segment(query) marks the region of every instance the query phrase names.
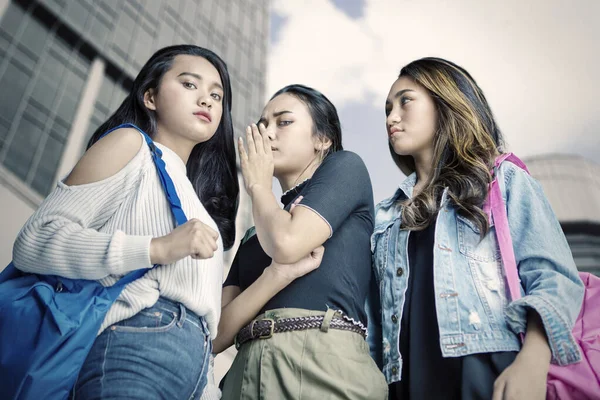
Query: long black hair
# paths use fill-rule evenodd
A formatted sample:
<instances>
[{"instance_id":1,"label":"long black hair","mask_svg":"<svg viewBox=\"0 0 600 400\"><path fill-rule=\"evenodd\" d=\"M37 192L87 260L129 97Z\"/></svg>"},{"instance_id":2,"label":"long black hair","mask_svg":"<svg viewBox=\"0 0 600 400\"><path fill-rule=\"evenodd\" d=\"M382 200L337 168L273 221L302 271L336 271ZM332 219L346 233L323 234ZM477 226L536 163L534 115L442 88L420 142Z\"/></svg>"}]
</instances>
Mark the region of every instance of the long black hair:
<instances>
[{"instance_id":1,"label":"long black hair","mask_svg":"<svg viewBox=\"0 0 600 400\"><path fill-rule=\"evenodd\" d=\"M272 100L276 97L283 94L288 94L292 95L304 103L307 107L313 121L313 134L320 139L330 139L331 145L322 157L324 158L328 155L343 149L341 125L336 108L327 97L320 92L312 88L298 84L291 84L279 90L269 99Z\"/></svg>"},{"instance_id":2,"label":"long black hair","mask_svg":"<svg viewBox=\"0 0 600 400\"><path fill-rule=\"evenodd\" d=\"M130 93L119 107L93 134L88 144L88 149L107 131L124 123L133 123L153 138L157 128L156 113L144 106L144 94L150 89L157 90L163 76L171 67L176 55L190 55L202 57L211 63L218 71L224 88L223 111L220 123L213 137L207 141L196 145L193 149L187 163L187 175L204 207L215 221L219 229L225 249L229 249L233 245L235 238L235 221L239 200L239 186L237 177L233 127L231 114L232 98L230 79L226 64L220 57L210 50L192 45L176 45L160 49L147 61L135 79Z\"/></svg>"}]
</instances>

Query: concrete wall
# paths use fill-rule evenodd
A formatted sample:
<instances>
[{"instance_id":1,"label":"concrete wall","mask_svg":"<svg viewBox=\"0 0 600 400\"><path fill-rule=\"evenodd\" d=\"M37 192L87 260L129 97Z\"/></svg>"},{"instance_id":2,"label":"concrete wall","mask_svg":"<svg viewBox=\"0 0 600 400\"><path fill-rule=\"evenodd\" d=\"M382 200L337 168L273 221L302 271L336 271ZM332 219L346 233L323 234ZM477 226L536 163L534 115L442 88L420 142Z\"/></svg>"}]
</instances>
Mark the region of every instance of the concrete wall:
<instances>
[{"instance_id":1,"label":"concrete wall","mask_svg":"<svg viewBox=\"0 0 600 400\"><path fill-rule=\"evenodd\" d=\"M35 210L33 206L24 201L0 178L0 221L2 221L0 231L0 270L5 268L12 258L12 247L15 239L22 226Z\"/></svg>"}]
</instances>

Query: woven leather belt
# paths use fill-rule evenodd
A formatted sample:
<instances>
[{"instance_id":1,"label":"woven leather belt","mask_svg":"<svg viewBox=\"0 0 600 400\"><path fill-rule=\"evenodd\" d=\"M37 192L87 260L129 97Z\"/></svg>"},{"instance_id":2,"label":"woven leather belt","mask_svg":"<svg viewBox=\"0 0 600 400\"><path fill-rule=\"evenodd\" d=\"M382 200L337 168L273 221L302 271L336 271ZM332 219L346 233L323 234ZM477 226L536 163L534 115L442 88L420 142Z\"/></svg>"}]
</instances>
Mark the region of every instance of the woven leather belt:
<instances>
[{"instance_id":1,"label":"woven leather belt","mask_svg":"<svg viewBox=\"0 0 600 400\"><path fill-rule=\"evenodd\" d=\"M253 321L239 331L235 338L235 345L237 349L243 344L251 340L258 339L267 339L272 337L274 333L312 329L320 329L324 319L324 315L316 316L285 318L275 320L268 318ZM357 325L342 318L335 317L331 319L329 328L354 332L366 337L365 333L361 326Z\"/></svg>"}]
</instances>

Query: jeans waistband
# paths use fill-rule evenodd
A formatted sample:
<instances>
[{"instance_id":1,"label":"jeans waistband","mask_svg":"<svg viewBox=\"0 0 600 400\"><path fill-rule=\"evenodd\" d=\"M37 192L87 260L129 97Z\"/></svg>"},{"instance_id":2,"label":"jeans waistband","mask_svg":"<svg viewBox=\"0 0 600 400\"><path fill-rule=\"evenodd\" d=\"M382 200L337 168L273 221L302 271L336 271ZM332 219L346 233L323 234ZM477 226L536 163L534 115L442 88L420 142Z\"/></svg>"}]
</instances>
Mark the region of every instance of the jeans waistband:
<instances>
[{"instance_id":1,"label":"jeans waistband","mask_svg":"<svg viewBox=\"0 0 600 400\"><path fill-rule=\"evenodd\" d=\"M163 297L159 297L158 301L149 309L154 309L154 308L174 313L178 316L178 324L179 326L183 325L183 322L187 320L189 322L193 324L203 331L206 335L210 337L210 333L208 329L208 326L204 318L204 317L199 316L190 310L181 303Z\"/></svg>"}]
</instances>

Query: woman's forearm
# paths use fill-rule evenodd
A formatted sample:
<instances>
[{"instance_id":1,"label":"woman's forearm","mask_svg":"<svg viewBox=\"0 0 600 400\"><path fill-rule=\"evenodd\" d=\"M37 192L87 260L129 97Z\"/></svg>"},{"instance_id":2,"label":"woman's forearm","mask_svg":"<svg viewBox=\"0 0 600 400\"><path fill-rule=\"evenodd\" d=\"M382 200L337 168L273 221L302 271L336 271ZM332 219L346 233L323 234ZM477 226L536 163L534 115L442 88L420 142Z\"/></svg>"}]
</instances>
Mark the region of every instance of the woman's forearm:
<instances>
[{"instance_id":1,"label":"woman's forearm","mask_svg":"<svg viewBox=\"0 0 600 400\"><path fill-rule=\"evenodd\" d=\"M259 185L254 185L251 191L253 217L258 238L265 253L272 257L276 254L279 247L285 247L284 243L286 235L292 222L292 217L290 213L280 208L271 190Z\"/></svg>"},{"instance_id":2,"label":"woman's forearm","mask_svg":"<svg viewBox=\"0 0 600 400\"><path fill-rule=\"evenodd\" d=\"M213 353L217 354L225 350L232 345L236 334L253 319L257 316L260 311L268 301L291 282L290 280L275 270L268 267L263 272L257 280L222 309L221 317L219 322L218 335L213 342Z\"/></svg>"},{"instance_id":3,"label":"woman's forearm","mask_svg":"<svg viewBox=\"0 0 600 400\"><path fill-rule=\"evenodd\" d=\"M528 319L527 330L523 346L519 355L522 356L533 357L549 367L551 359L551 352L546 333L545 332L541 318L537 312L531 309L528 313Z\"/></svg>"}]
</instances>

